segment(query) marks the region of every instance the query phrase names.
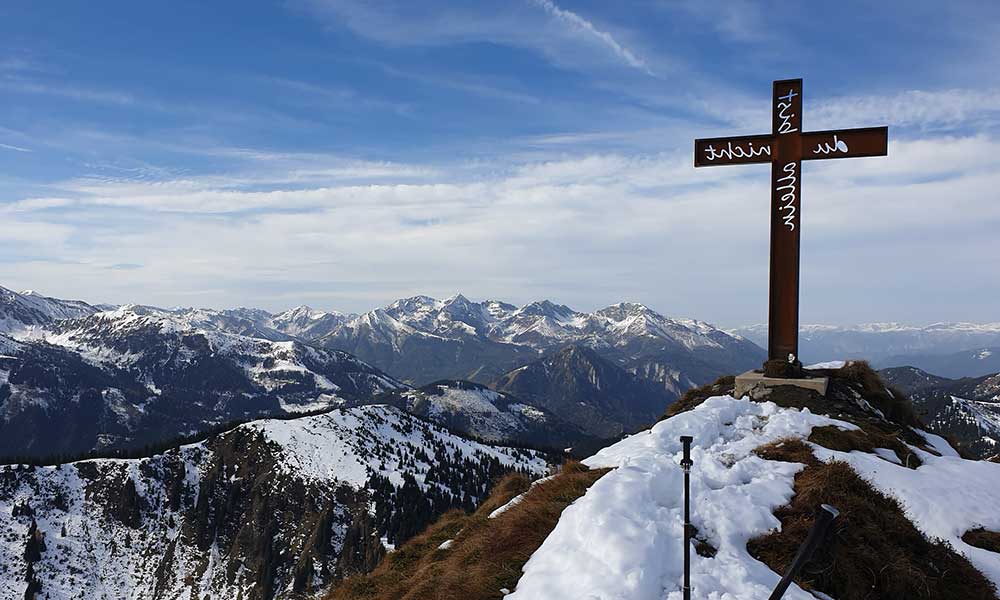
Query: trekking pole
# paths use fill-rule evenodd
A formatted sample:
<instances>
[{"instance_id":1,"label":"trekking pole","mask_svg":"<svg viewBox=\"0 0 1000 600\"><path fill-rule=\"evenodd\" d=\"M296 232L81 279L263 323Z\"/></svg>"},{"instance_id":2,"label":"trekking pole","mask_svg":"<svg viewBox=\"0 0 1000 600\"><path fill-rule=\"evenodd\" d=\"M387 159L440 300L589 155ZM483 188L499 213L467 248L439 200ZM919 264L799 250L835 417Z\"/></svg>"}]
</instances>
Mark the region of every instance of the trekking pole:
<instances>
[{"instance_id":1,"label":"trekking pole","mask_svg":"<svg viewBox=\"0 0 1000 600\"><path fill-rule=\"evenodd\" d=\"M683 600L691 600L690 574L690 543L692 528L690 521L690 470L693 464L690 455L691 444L693 440L693 436L681 436L681 440L683 447L683 457L680 465L684 473L684 546L683 585L682 590L683 596Z\"/></svg>"},{"instance_id":2,"label":"trekking pole","mask_svg":"<svg viewBox=\"0 0 1000 600\"><path fill-rule=\"evenodd\" d=\"M768 600L780 600L796 575L811 558L816 549L826 537L828 530L839 514L838 509L826 504L822 504L817 511L815 522L806 539L800 547L793 561L779 583L770 596Z\"/></svg>"}]
</instances>

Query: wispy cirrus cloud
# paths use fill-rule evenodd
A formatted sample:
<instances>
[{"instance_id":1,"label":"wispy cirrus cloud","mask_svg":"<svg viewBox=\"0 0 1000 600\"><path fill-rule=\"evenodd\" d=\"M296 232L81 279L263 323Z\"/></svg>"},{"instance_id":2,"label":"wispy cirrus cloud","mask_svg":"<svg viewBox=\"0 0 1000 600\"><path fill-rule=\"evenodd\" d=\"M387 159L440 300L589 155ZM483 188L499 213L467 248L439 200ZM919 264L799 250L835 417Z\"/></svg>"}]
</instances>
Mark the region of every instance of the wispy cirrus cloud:
<instances>
[{"instance_id":1,"label":"wispy cirrus cloud","mask_svg":"<svg viewBox=\"0 0 1000 600\"><path fill-rule=\"evenodd\" d=\"M649 75L654 74L648 60L609 31L578 13L561 7L550 0L515 0L501 4L453 3L447 4L423 3L418 6L400 0L374 4L360 0L299 0L296 5L322 18L330 26L345 27L366 38L393 45L414 46L437 46L482 41L533 49L548 57L553 63L578 67L609 62L621 64Z\"/></svg>"},{"instance_id":2,"label":"wispy cirrus cloud","mask_svg":"<svg viewBox=\"0 0 1000 600\"><path fill-rule=\"evenodd\" d=\"M0 149L8 150L18 152L24 153L28 153L33 152L31 149L24 147L8 144L0 143Z\"/></svg>"},{"instance_id":3,"label":"wispy cirrus cloud","mask_svg":"<svg viewBox=\"0 0 1000 600\"><path fill-rule=\"evenodd\" d=\"M555 18L564 22L574 29L578 30L584 34L593 38L603 45L629 65L650 75L654 74L646 64L645 60L638 56L632 51L624 46L609 33L599 29L591 22L574 12L563 9L550 0L532 0Z\"/></svg>"}]
</instances>

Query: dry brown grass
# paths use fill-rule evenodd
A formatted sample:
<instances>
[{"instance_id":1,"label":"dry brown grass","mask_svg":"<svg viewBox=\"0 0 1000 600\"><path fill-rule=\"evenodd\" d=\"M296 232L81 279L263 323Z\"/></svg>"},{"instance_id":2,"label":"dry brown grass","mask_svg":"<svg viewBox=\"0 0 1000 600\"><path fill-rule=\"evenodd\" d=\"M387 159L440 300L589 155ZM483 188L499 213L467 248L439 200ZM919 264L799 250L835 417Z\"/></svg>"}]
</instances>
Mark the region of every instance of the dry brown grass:
<instances>
[{"instance_id":1,"label":"dry brown grass","mask_svg":"<svg viewBox=\"0 0 1000 600\"><path fill-rule=\"evenodd\" d=\"M858 451L874 453L876 448L885 448L893 451L902 464L908 468L915 469L923 463L917 454L895 436L876 426L864 425L858 430L843 430L835 426L814 427L807 440L833 450L845 452Z\"/></svg>"},{"instance_id":2,"label":"dry brown grass","mask_svg":"<svg viewBox=\"0 0 1000 600\"><path fill-rule=\"evenodd\" d=\"M898 503L873 488L844 462L823 463L815 459L807 445L800 440L780 440L757 449L755 453L767 459L803 463L808 466L795 477L795 495L790 504L774 512L781 522L781 530L750 540L747 551L778 573L784 573L812 525L816 508L823 503L835 506L841 514L830 542L820 549L795 580L802 588L817 590L842 600L867 600L876 598L890 600L948 599L953 600L996 600L993 585L963 557L945 543L926 539L905 516Z\"/></svg>"},{"instance_id":3,"label":"dry brown grass","mask_svg":"<svg viewBox=\"0 0 1000 600\"><path fill-rule=\"evenodd\" d=\"M983 528L978 528L965 532L962 537L962 540L970 545L992 552L1000 553L1000 532L987 530Z\"/></svg>"},{"instance_id":4,"label":"dry brown grass","mask_svg":"<svg viewBox=\"0 0 1000 600\"><path fill-rule=\"evenodd\" d=\"M567 463L559 475L530 489L521 502L494 519L487 518L491 512L528 488L529 480L519 475L509 476L499 484L489 498L475 513L468 515L455 511L446 514L439 521L392 553L371 573L346 579L330 591L325 600L500 600L502 588L514 589L524 564L555 526L563 509L582 495L607 470L589 470L579 463ZM443 550L438 547L447 540L454 540L449 548Z\"/></svg>"},{"instance_id":5,"label":"dry brown grass","mask_svg":"<svg viewBox=\"0 0 1000 600\"><path fill-rule=\"evenodd\" d=\"M864 398L883 413L888 420L901 425L922 428L923 426L917 415L911 402L900 390L886 385L876 371L865 361L851 361L843 367L833 371L833 376L860 384Z\"/></svg>"}]
</instances>

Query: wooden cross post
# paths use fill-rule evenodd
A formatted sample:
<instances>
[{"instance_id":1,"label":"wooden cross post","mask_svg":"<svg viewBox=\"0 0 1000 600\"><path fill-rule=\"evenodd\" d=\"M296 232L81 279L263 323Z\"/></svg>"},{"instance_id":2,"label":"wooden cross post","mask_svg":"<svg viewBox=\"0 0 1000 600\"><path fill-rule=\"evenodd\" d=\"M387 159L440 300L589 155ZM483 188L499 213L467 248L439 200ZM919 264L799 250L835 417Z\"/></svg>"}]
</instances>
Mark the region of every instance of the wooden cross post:
<instances>
[{"instance_id":1,"label":"wooden cross post","mask_svg":"<svg viewBox=\"0 0 1000 600\"><path fill-rule=\"evenodd\" d=\"M881 127L809 132L802 132L802 79L779 80L773 83L772 116L772 133L768 135L699 139L695 141L694 167L758 163L771 163L771 199L768 350L769 360L782 359L796 364L798 358L799 296L799 270L801 219L801 161L806 160L879 156L887 155L888 127Z\"/></svg>"}]
</instances>

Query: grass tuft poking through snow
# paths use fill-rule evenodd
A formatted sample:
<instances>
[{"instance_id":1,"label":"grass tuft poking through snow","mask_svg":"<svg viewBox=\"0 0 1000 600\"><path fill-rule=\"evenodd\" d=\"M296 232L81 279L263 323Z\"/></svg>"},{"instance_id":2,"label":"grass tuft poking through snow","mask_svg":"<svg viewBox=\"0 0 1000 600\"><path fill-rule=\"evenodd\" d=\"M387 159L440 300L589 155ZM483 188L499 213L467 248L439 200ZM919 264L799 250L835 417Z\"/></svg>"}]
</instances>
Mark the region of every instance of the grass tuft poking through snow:
<instances>
[{"instance_id":1,"label":"grass tuft poking through snow","mask_svg":"<svg viewBox=\"0 0 1000 600\"><path fill-rule=\"evenodd\" d=\"M775 514L781 520L781 528L751 540L748 546L751 554L777 572L784 572L812 526L817 506L824 503L835 505L842 514L830 541L820 548L798 577L797 583L840 600L868 599L899 600L947 598L951 600L991 600L995 598L989 581L965 559L940 540L928 540L906 516L897 500L877 490L844 461L821 462L813 455L815 446L797 439L778 441L758 449L757 454L770 460L807 464L795 479L795 495L791 503L778 509ZM894 453L882 458L893 464L899 462Z\"/></svg>"}]
</instances>

